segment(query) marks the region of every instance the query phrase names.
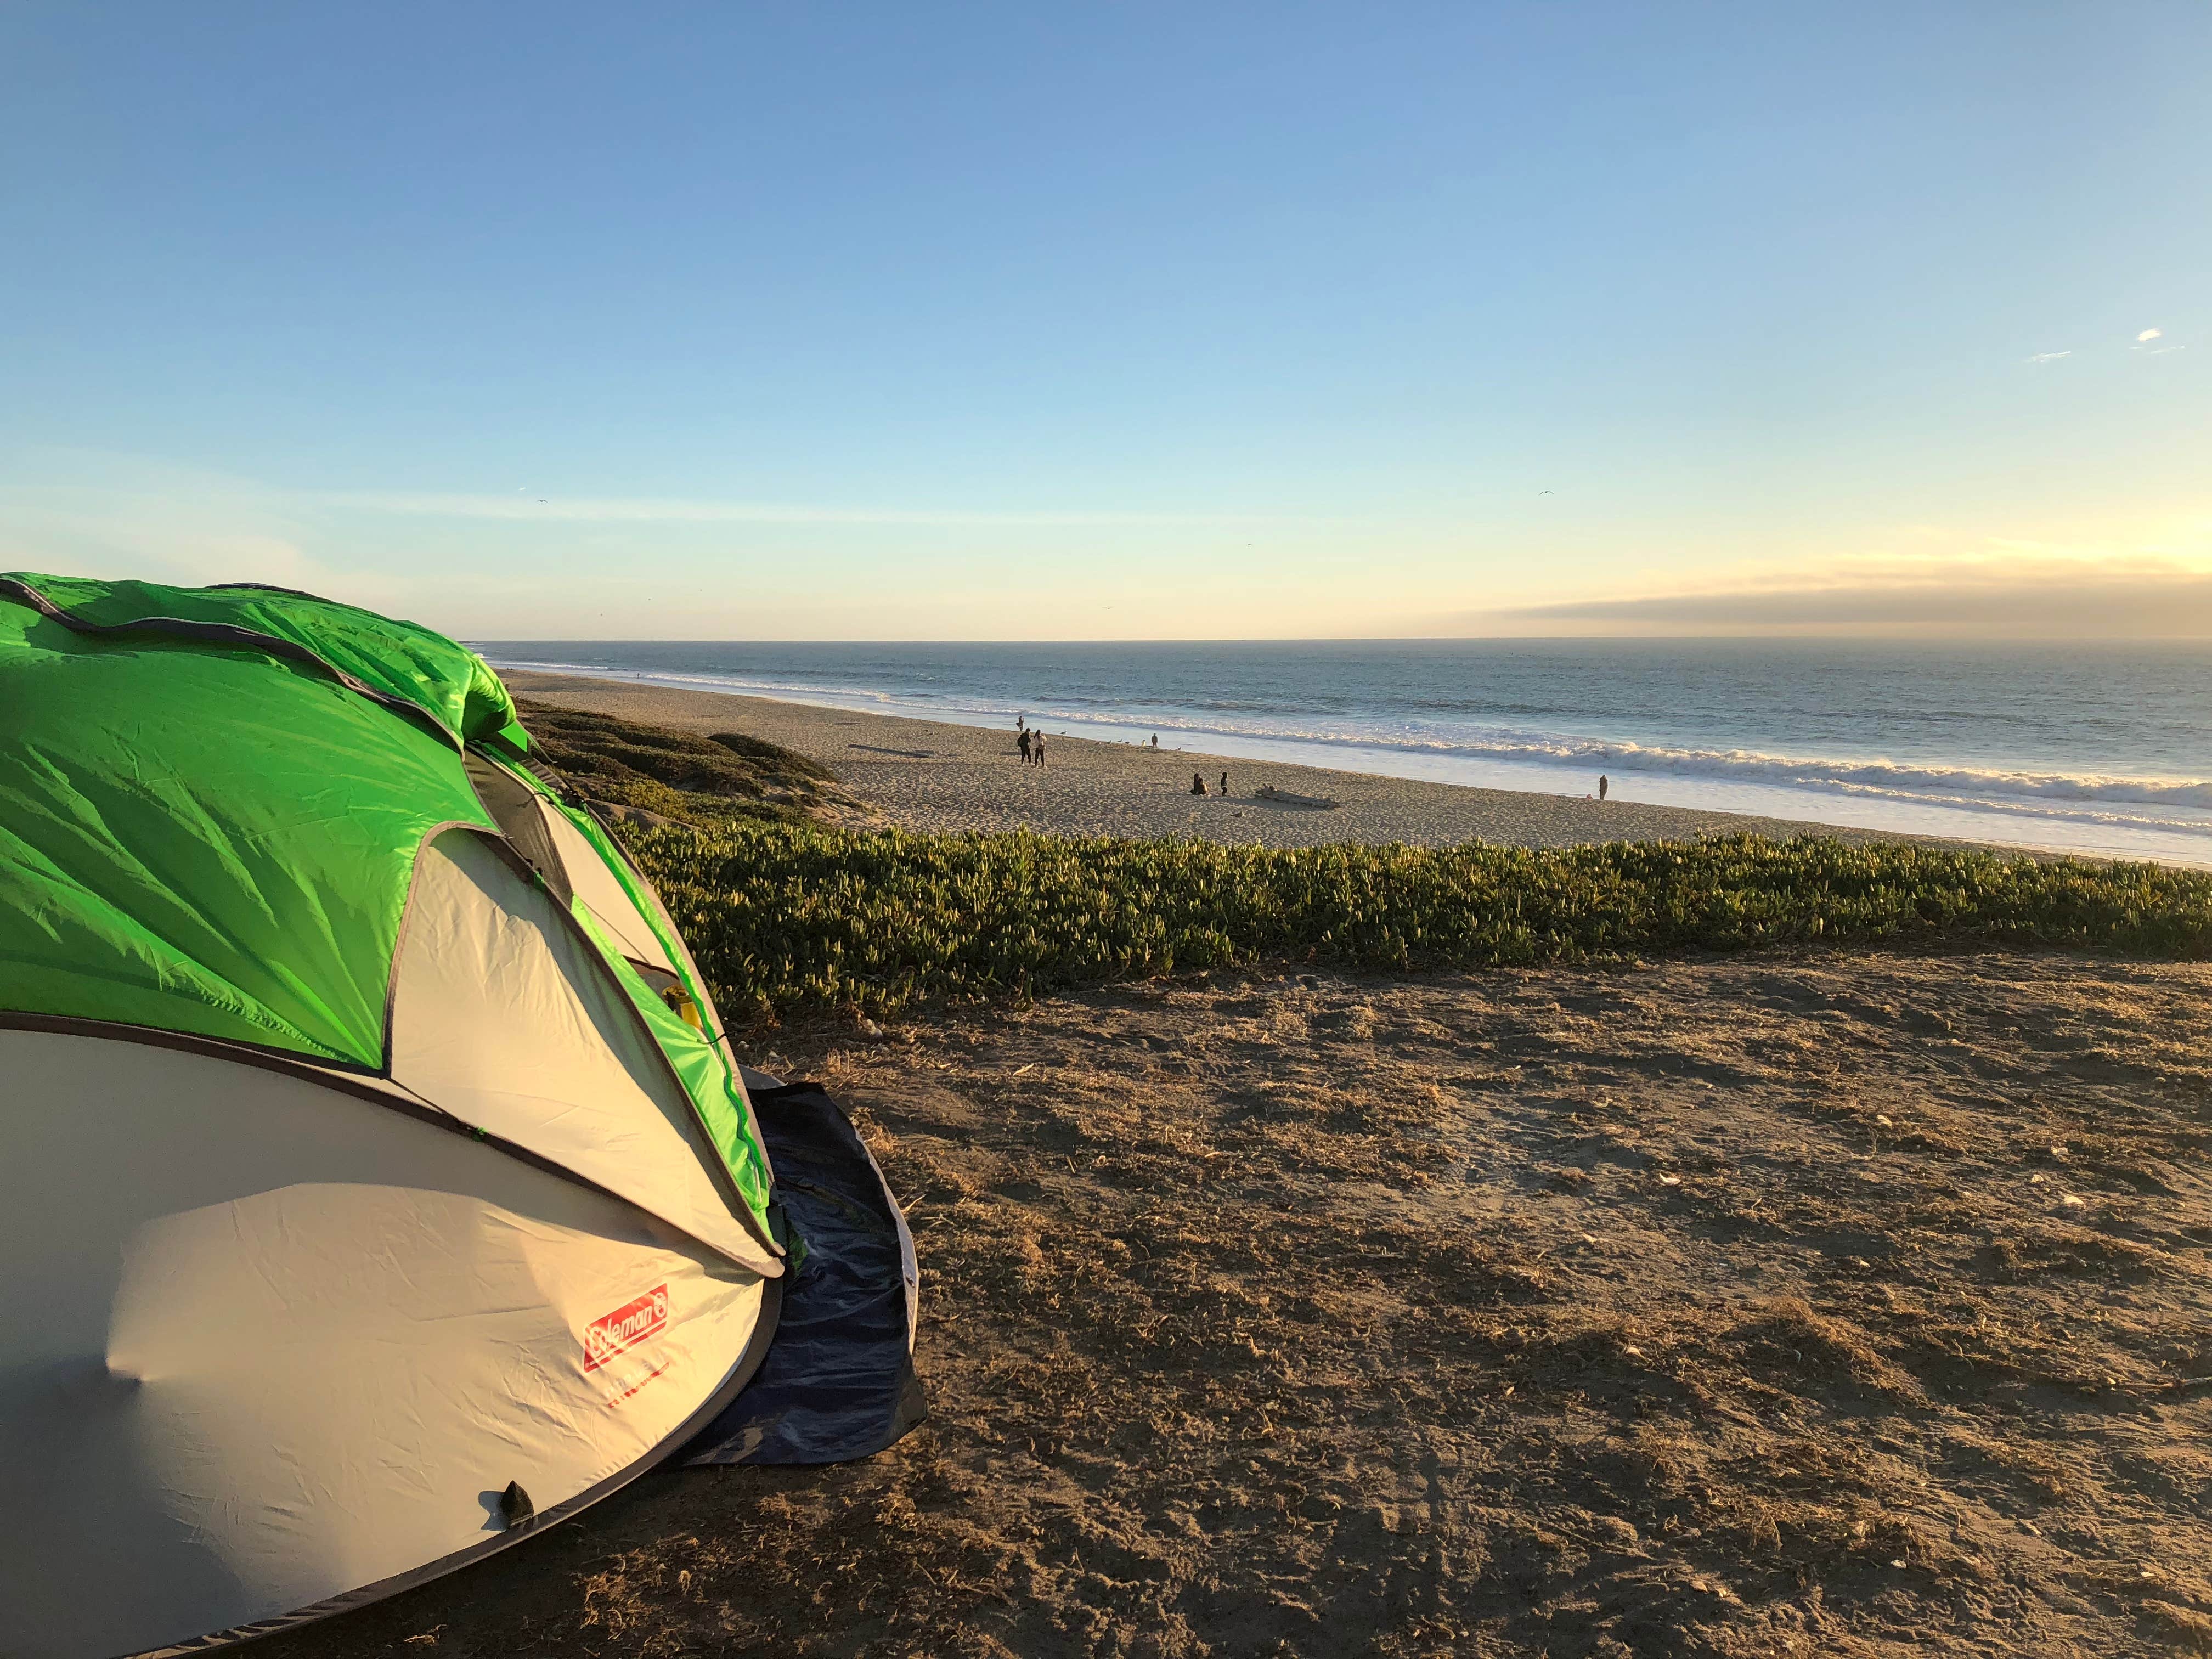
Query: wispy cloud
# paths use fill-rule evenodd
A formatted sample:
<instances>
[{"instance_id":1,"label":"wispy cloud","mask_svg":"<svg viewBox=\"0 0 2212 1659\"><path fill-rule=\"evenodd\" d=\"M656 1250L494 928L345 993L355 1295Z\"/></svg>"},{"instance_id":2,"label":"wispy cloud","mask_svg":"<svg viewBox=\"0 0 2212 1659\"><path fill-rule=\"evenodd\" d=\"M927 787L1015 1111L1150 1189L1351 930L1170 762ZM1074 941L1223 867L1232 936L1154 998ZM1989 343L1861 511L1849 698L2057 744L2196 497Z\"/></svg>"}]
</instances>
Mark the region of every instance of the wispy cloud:
<instances>
[{"instance_id":1,"label":"wispy cloud","mask_svg":"<svg viewBox=\"0 0 2212 1659\"><path fill-rule=\"evenodd\" d=\"M873 507L663 498L609 498L393 492L327 492L300 498L303 505L421 518L607 524L735 524L919 526L1230 526L1286 522L1281 514Z\"/></svg>"},{"instance_id":2,"label":"wispy cloud","mask_svg":"<svg viewBox=\"0 0 2212 1659\"><path fill-rule=\"evenodd\" d=\"M2024 360L2030 364L2039 364L2056 361L2073 356L2071 349L2037 353L2030 356Z\"/></svg>"}]
</instances>

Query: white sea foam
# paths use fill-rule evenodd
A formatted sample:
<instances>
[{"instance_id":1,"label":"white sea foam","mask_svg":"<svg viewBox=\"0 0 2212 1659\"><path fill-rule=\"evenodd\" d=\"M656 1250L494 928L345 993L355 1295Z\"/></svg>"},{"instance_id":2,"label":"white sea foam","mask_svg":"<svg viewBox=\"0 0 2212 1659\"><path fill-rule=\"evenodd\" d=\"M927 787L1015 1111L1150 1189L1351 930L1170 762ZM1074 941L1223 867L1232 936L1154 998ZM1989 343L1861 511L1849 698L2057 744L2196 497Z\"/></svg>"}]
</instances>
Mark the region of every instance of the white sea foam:
<instances>
[{"instance_id":1,"label":"white sea foam","mask_svg":"<svg viewBox=\"0 0 2212 1659\"><path fill-rule=\"evenodd\" d=\"M1680 749L1553 733L1503 731L1480 736L1224 722L1162 714L1159 726L1188 735L1251 736L1309 743L1567 766L1747 781L1850 792L1942 796L1949 800L1996 799L2033 811L2039 801L2103 801L2150 806L2212 808L2212 780L2149 778L1913 765L1886 758L1850 759L1779 756L1744 750ZM1066 710L1066 719L1094 718Z\"/></svg>"}]
</instances>

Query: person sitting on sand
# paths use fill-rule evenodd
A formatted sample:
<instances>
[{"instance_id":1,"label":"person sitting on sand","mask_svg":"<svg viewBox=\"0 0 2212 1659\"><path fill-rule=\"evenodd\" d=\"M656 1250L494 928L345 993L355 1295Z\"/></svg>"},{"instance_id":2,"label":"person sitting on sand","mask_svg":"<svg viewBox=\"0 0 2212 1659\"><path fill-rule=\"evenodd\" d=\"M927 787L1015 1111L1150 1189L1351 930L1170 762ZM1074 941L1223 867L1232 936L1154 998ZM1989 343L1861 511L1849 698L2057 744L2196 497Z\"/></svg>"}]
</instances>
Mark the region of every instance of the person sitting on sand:
<instances>
[{"instance_id":1,"label":"person sitting on sand","mask_svg":"<svg viewBox=\"0 0 2212 1659\"><path fill-rule=\"evenodd\" d=\"M1033 740L1032 735L1025 726L1021 730L1018 741L1018 745L1021 763L1027 765L1030 761Z\"/></svg>"},{"instance_id":2,"label":"person sitting on sand","mask_svg":"<svg viewBox=\"0 0 2212 1659\"><path fill-rule=\"evenodd\" d=\"M1035 764L1042 768L1046 763L1046 735L1041 728L1032 732L1032 756Z\"/></svg>"},{"instance_id":3,"label":"person sitting on sand","mask_svg":"<svg viewBox=\"0 0 2212 1659\"><path fill-rule=\"evenodd\" d=\"M1203 796L1208 793L1202 775L1194 772L1191 791L1194 795Z\"/></svg>"}]
</instances>

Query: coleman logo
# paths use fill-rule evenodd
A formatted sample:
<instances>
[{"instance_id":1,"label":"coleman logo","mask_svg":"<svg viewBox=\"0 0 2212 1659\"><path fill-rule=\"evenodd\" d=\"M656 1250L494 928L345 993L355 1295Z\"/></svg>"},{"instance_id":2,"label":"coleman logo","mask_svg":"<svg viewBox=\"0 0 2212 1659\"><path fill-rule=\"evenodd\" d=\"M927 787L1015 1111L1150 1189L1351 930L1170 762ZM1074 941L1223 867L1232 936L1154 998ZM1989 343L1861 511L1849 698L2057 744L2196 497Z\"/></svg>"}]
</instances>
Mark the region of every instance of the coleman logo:
<instances>
[{"instance_id":1,"label":"coleman logo","mask_svg":"<svg viewBox=\"0 0 2212 1659\"><path fill-rule=\"evenodd\" d=\"M595 1370L623 1352L651 1339L666 1328L670 1293L665 1284L589 1324L584 1331L585 1370Z\"/></svg>"}]
</instances>

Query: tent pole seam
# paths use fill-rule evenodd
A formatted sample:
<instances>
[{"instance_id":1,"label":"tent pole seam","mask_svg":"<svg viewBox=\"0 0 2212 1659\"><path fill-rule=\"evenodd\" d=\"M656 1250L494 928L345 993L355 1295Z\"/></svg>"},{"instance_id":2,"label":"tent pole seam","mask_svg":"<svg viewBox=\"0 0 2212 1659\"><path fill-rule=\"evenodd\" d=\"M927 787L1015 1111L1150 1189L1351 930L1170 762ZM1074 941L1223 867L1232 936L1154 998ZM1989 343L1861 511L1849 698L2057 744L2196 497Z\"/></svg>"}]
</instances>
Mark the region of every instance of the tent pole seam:
<instances>
[{"instance_id":1,"label":"tent pole seam","mask_svg":"<svg viewBox=\"0 0 2212 1659\"><path fill-rule=\"evenodd\" d=\"M676 944L679 959L689 970L694 988L708 1011L714 1015L715 1030L712 1040L737 1085L736 1099L743 1112L745 1127L773 1186L774 1170L756 1115L745 1091L737 1060L719 1015L679 929L676 927L655 888L631 860L611 826L588 801L580 801L578 808L597 824L641 889L650 899ZM641 1016L635 1016L654 1052L660 1054L714 1156L711 1158L712 1173L720 1187L726 1182L726 1200L734 1200L734 1212L757 1239L778 1255L782 1253L760 1224L721 1158L713 1132L684 1083ZM566 902L510 838L500 831L487 836L505 855L513 868L526 880L533 880L556 900L556 906L572 931L585 942L593 960L611 976L612 971L597 942L575 920ZM389 1066L391 1036L390 1005L387 1001L386 1035L386 1061ZM512 773L515 769L498 757L490 758ZM395 983L399 951L395 945L392 972ZM549 788L548 794L557 805L566 806ZM625 1006L629 1006L627 992L622 992ZM614 988L622 993L618 980Z\"/></svg>"},{"instance_id":2,"label":"tent pole seam","mask_svg":"<svg viewBox=\"0 0 2212 1659\"><path fill-rule=\"evenodd\" d=\"M576 808L589 816L601 829L644 892L651 899L669 934L675 941L684 966L689 969L693 986L714 1018L716 1042L738 1086L738 1097L744 1113L747 1127L774 1181L773 1165L732 1046L727 1037L726 1028L680 929L677 927L655 886L623 848L611 823L592 802L580 798Z\"/></svg>"},{"instance_id":3,"label":"tent pole seam","mask_svg":"<svg viewBox=\"0 0 2212 1659\"><path fill-rule=\"evenodd\" d=\"M720 1259L730 1260L723 1250L638 1201L517 1142L471 1123L386 1074L333 1069L302 1056L191 1034L70 1016L17 1013L0 1010L0 1030L31 1030L93 1040L119 1041L192 1054L296 1078L490 1148L520 1163L613 1200L681 1234ZM373 1077L399 1093L364 1085Z\"/></svg>"},{"instance_id":4,"label":"tent pole seam","mask_svg":"<svg viewBox=\"0 0 2212 1659\"><path fill-rule=\"evenodd\" d=\"M688 1108L711 1156L700 1159L735 1220L776 1260L787 1254L767 1231L740 1190L717 1149L713 1134L683 1078L647 1022L635 1006L598 943L568 908L555 902L551 907L599 975L603 988L610 990L663 1067L664 1074ZM479 835L516 876L535 885L536 872L504 835L465 823L457 827ZM395 979L398 952L395 950Z\"/></svg>"},{"instance_id":5,"label":"tent pole seam","mask_svg":"<svg viewBox=\"0 0 2212 1659\"><path fill-rule=\"evenodd\" d=\"M73 614L27 583L12 577L0 578L0 598L11 599L76 632L95 637L146 632L249 647L317 669L349 690L427 726L437 736L459 750L464 742L437 714L422 704L376 690L301 644L235 624L197 622L176 617L144 617L118 623L95 623Z\"/></svg>"}]
</instances>

